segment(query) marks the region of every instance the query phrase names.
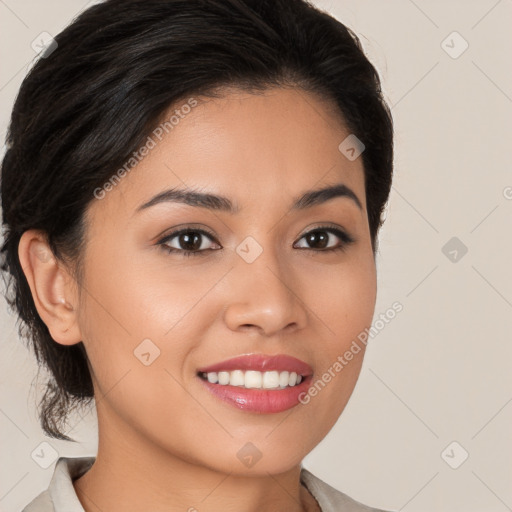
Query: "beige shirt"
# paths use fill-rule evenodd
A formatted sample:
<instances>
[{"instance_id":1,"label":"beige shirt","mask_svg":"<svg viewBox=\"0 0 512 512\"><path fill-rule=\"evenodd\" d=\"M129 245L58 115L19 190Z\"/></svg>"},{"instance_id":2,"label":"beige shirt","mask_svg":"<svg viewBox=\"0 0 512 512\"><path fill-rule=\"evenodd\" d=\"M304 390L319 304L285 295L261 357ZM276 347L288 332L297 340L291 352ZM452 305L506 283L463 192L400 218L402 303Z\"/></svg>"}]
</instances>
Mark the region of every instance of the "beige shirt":
<instances>
[{"instance_id":1,"label":"beige shirt","mask_svg":"<svg viewBox=\"0 0 512 512\"><path fill-rule=\"evenodd\" d=\"M48 489L40 494L25 507L22 512L85 512L75 492L72 481L83 475L92 465L96 461L94 457L71 458L61 457L57 463ZM386 512L384 511L366 506L356 501L322 481L303 467L301 473L301 482L315 498L323 512Z\"/></svg>"}]
</instances>

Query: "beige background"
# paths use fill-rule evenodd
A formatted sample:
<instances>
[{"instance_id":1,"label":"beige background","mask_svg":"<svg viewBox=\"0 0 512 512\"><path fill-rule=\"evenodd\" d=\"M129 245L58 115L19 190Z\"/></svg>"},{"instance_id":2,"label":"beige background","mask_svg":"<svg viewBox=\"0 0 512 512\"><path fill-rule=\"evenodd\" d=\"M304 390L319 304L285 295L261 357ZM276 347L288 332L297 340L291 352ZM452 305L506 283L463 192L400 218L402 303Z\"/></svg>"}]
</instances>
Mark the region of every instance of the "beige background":
<instances>
[{"instance_id":1,"label":"beige background","mask_svg":"<svg viewBox=\"0 0 512 512\"><path fill-rule=\"evenodd\" d=\"M512 73L510 67L512 0L319 0L315 1L360 34L367 54L380 70L396 124L396 176L378 258L379 290L376 318L398 300L404 309L371 341L358 385L344 414L330 434L305 461L305 466L330 484L366 504L402 511L500 512L512 509L512 376L509 368L512 360L512 275L511 264L512 176L509 156L512 121ZM30 456L45 440L61 455L94 454L96 444L94 414L75 419L76 445L43 437L34 409L36 368L32 355L19 343L14 320L1 300L0 511L15 512L48 485L54 464L43 470ZM11 106L22 79L35 55L30 43L42 32L57 33L86 5L85 0L0 0L0 135L4 138ZM456 469L450 467L461 463L466 451L470 457ZM455 236L454 246L442 247ZM465 41L470 45L459 57ZM462 256L462 243L469 251Z\"/></svg>"}]
</instances>

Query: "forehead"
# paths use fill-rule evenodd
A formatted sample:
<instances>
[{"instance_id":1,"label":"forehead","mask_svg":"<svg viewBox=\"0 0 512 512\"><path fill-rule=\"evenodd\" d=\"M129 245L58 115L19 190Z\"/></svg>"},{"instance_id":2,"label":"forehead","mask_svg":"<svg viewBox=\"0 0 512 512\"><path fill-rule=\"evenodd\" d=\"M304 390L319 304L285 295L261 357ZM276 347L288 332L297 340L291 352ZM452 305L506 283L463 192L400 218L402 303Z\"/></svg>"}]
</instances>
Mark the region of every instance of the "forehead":
<instances>
[{"instance_id":1,"label":"forehead","mask_svg":"<svg viewBox=\"0 0 512 512\"><path fill-rule=\"evenodd\" d=\"M322 185L342 183L354 190L365 209L363 164L361 158L352 161L346 158L338 147L350 135L334 105L302 90L274 88L257 94L232 89L220 98L195 98L194 102L184 100L182 104L177 103L162 116L162 120L145 141L146 151L139 150L140 160L128 171L93 209L109 209L119 215L130 215L142 204L162 190L177 187L204 191L229 197L242 209L267 205L275 201L286 202L306 190L317 189Z\"/></svg>"}]
</instances>

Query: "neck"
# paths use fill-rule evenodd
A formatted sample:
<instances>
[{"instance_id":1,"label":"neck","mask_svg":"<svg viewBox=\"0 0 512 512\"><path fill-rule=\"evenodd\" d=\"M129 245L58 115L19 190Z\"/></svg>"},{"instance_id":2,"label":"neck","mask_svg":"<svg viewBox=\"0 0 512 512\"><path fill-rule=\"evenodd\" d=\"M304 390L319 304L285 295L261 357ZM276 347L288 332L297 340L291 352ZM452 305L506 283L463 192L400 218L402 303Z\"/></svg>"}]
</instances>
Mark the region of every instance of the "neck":
<instances>
[{"instance_id":1,"label":"neck","mask_svg":"<svg viewBox=\"0 0 512 512\"><path fill-rule=\"evenodd\" d=\"M216 512L243 508L244 512L267 512L278 510L286 510L290 512L311 512L320 510L315 500L300 483L300 464L283 473L251 476L222 472L188 459L186 452L181 456L169 453L146 438L125 425L103 429L99 418L99 441L96 461L89 471L72 483L85 512L139 512L143 510L161 511Z\"/></svg>"}]
</instances>

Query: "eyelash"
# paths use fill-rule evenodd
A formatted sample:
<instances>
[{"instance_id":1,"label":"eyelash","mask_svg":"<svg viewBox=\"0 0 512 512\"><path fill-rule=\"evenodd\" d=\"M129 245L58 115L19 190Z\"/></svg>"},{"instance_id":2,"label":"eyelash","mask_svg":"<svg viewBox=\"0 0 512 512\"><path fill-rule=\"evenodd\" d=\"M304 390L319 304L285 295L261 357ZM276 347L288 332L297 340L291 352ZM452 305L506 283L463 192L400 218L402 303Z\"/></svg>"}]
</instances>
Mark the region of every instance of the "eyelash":
<instances>
[{"instance_id":1,"label":"eyelash","mask_svg":"<svg viewBox=\"0 0 512 512\"><path fill-rule=\"evenodd\" d=\"M198 228L183 228L167 235L156 243L167 253L180 253L183 257L196 256L204 256L209 251L219 249L210 249L193 251L173 248L166 245L167 242L183 234L193 233L203 235L211 239L212 242L217 243L213 234ZM302 248L298 250L306 250L318 253L331 253L344 250L356 241L354 238L338 228L330 226L321 226L305 233L299 240L301 240L308 235L323 232L327 232L335 235L341 240L341 244L335 247L324 249Z\"/></svg>"}]
</instances>

